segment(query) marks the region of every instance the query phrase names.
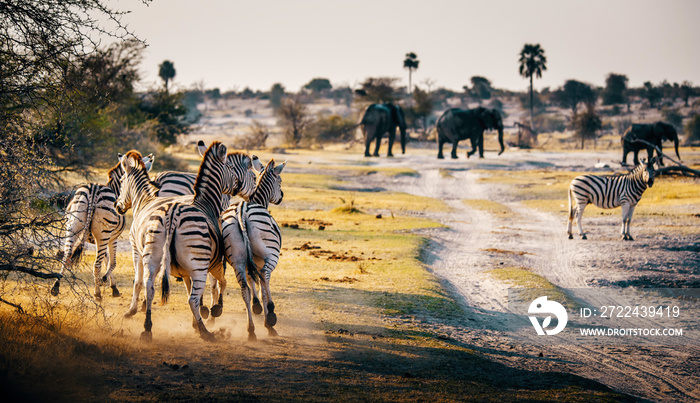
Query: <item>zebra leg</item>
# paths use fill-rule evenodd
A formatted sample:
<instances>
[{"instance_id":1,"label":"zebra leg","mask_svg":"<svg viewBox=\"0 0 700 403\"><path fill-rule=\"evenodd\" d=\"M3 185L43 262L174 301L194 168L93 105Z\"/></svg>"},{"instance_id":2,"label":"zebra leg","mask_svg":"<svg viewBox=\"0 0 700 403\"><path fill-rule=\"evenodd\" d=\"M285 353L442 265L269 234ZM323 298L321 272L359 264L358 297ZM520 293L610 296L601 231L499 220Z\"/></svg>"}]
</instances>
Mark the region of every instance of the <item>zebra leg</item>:
<instances>
[{"instance_id":1,"label":"zebra leg","mask_svg":"<svg viewBox=\"0 0 700 403\"><path fill-rule=\"evenodd\" d=\"M83 228L83 220L77 217L77 212L70 213L70 215L66 223L66 228L64 232L64 240L63 251L58 253L58 254L62 260L61 268L59 272L59 277L54 283L50 291L51 295L56 296L60 293L60 281L64 275L65 271L70 269L73 263L72 259L74 254L73 247L76 241L79 241L79 237Z\"/></svg>"},{"instance_id":2,"label":"zebra leg","mask_svg":"<svg viewBox=\"0 0 700 403\"><path fill-rule=\"evenodd\" d=\"M102 282L105 283L109 280L110 287L112 290L112 297L117 297L121 296L121 295L112 276L112 273L116 267L116 238L108 240L108 247L107 251L109 256L109 267L106 273L102 278Z\"/></svg>"},{"instance_id":3,"label":"zebra leg","mask_svg":"<svg viewBox=\"0 0 700 403\"><path fill-rule=\"evenodd\" d=\"M585 209L586 205L580 205L580 203L577 207L576 221L578 226L579 234L581 237L581 239L586 240L587 238L586 234L583 232L582 225L582 221L583 213Z\"/></svg>"},{"instance_id":4,"label":"zebra leg","mask_svg":"<svg viewBox=\"0 0 700 403\"><path fill-rule=\"evenodd\" d=\"M95 237L96 249L96 256L95 261L93 265L93 271L94 281L95 287L94 296L97 301L102 301L101 290L101 272L102 264L106 257L107 249L108 244L98 237Z\"/></svg>"},{"instance_id":5,"label":"zebra leg","mask_svg":"<svg viewBox=\"0 0 700 403\"><path fill-rule=\"evenodd\" d=\"M140 334L141 341L150 342L152 339L152 322L151 318L152 308L152 303L155 295L154 282L157 272L158 267L152 267L155 266L149 258L148 269L145 273L146 299L146 317L144 323L144 331Z\"/></svg>"},{"instance_id":6,"label":"zebra leg","mask_svg":"<svg viewBox=\"0 0 700 403\"><path fill-rule=\"evenodd\" d=\"M275 307L271 297L270 286L270 276L274 267L271 262L266 262L264 267L263 267L261 279L261 290L263 301L263 305L265 313L265 320L264 324L267 329L270 336L278 336L277 332L273 328L277 321L277 317L274 311Z\"/></svg>"},{"instance_id":7,"label":"zebra leg","mask_svg":"<svg viewBox=\"0 0 700 403\"><path fill-rule=\"evenodd\" d=\"M210 276L217 282L216 304L212 305L211 312L212 317L217 317L221 316L223 308L223 294L226 287L226 281L223 270L223 266L219 266L210 272ZM214 297L214 292L212 292L212 296ZM214 303L214 301L211 302Z\"/></svg>"},{"instance_id":8,"label":"zebra leg","mask_svg":"<svg viewBox=\"0 0 700 403\"><path fill-rule=\"evenodd\" d=\"M241 265L234 265L237 280L241 289L241 293L245 304L248 317L248 341L256 341L255 328L252 316L251 303L251 290L248 284L248 280L246 272L246 268L245 263Z\"/></svg>"},{"instance_id":9,"label":"zebra leg","mask_svg":"<svg viewBox=\"0 0 700 403\"><path fill-rule=\"evenodd\" d=\"M140 295L141 290L143 287L143 263L140 255L132 245L132 253L133 257L135 274L134 281L132 300L129 310L123 316L127 318L132 316L137 313L138 307L138 302Z\"/></svg>"},{"instance_id":10,"label":"zebra leg","mask_svg":"<svg viewBox=\"0 0 700 403\"><path fill-rule=\"evenodd\" d=\"M200 301L201 301L206 283L207 273L207 268L200 268L199 270L195 269L191 279L192 283L192 289L188 301L193 314L197 329L201 338L207 341L214 341L214 337L206 328L199 310Z\"/></svg>"},{"instance_id":11,"label":"zebra leg","mask_svg":"<svg viewBox=\"0 0 700 403\"><path fill-rule=\"evenodd\" d=\"M630 233L630 228L631 216L635 208L626 203L621 206L622 208L622 229L621 227L622 240L627 240L631 241L635 239L633 239Z\"/></svg>"},{"instance_id":12,"label":"zebra leg","mask_svg":"<svg viewBox=\"0 0 700 403\"><path fill-rule=\"evenodd\" d=\"M568 194L569 210L568 214L568 218L567 229L568 239L573 239L572 228L573 221L574 217L574 210L575 206L573 204L573 197L571 189L569 189Z\"/></svg>"},{"instance_id":13,"label":"zebra leg","mask_svg":"<svg viewBox=\"0 0 700 403\"><path fill-rule=\"evenodd\" d=\"M253 301L252 302L252 307L253 313L257 314L261 314L263 311L263 309L258 298L258 292L257 294L256 284L254 280L250 278L248 278L248 283L250 287Z\"/></svg>"}]
</instances>

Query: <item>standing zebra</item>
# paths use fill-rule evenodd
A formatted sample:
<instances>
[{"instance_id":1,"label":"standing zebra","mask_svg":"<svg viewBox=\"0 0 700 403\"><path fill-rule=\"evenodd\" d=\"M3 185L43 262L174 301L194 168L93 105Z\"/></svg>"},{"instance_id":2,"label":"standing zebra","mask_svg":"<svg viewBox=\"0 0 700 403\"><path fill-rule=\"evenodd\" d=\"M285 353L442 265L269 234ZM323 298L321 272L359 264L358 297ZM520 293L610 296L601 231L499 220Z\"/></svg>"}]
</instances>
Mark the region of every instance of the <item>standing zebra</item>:
<instances>
[{"instance_id":1,"label":"standing zebra","mask_svg":"<svg viewBox=\"0 0 700 403\"><path fill-rule=\"evenodd\" d=\"M114 204L119 194L120 179L124 172L120 163L108 172L109 179L106 186L94 183L86 184L79 186L66 209L67 218L63 236L63 249L58 253L58 257L63 262L59 273L61 277L55 281L51 290L52 295L57 296L60 291L60 281L66 270L70 270L75 262L80 259L85 243L90 238L94 239L96 247L96 255L93 267L94 281L95 286L94 295L97 300L101 300L101 284L109 279L113 298L121 295L111 275L116 266L116 240L121 234L125 226L125 218L114 211ZM155 158L151 154L144 158L144 164L149 171ZM103 261L108 261L106 274L101 279L101 269Z\"/></svg>"},{"instance_id":2,"label":"standing zebra","mask_svg":"<svg viewBox=\"0 0 700 403\"><path fill-rule=\"evenodd\" d=\"M227 154L225 145L215 141L205 152L204 143L200 141L198 145L203 158L195 184L195 193L192 202L183 201L184 198L160 198L156 196L158 189L149 179L147 171L138 151L129 151L120 161L125 171L121 184L121 193L115 205L118 212L123 215L133 204L134 216L130 233L135 269L134 291L130 308L125 314L125 318L136 314L139 295L145 281L147 306L142 339L150 341L152 337L151 307L154 295L154 280L160 269L164 270L163 283L163 299L167 300L169 289L168 274L184 277L189 296L189 304L194 317L194 324L203 339L211 341L214 336L206 329L198 309L208 273L212 274L220 284L221 293L219 299L220 305L226 283L223 272L221 243L222 239L219 226L219 217L223 207L221 193L233 194L241 193L245 198L253 192L252 182L248 189L244 188L251 164L250 156L240 153Z\"/></svg>"},{"instance_id":3,"label":"standing zebra","mask_svg":"<svg viewBox=\"0 0 700 403\"><path fill-rule=\"evenodd\" d=\"M569 187L569 212L567 232L569 239L573 239L572 230L572 225L575 215L581 239L588 239L582 229L582 215L587 204L591 203L600 208L609 209L622 206L622 225L621 232L624 240L633 240L630 231L630 222L635 208L646 188L653 186L655 172L653 166L656 158L652 158L647 164L644 160L627 174L615 176L582 175L573 179Z\"/></svg>"},{"instance_id":4,"label":"standing zebra","mask_svg":"<svg viewBox=\"0 0 700 403\"><path fill-rule=\"evenodd\" d=\"M270 277L278 262L282 242L280 229L268 210L269 203L279 204L283 198L280 175L287 161L276 167L272 159L261 172L254 192L249 202L241 202L231 206L222 214L222 231L224 238L224 250L228 261L234 267L248 314L248 326L249 340L256 340L251 312L251 289L254 302L253 311L257 314L262 312L255 288L255 283L260 282L266 326L270 335L277 336L276 332L273 328L277 321L270 290Z\"/></svg>"}]
</instances>

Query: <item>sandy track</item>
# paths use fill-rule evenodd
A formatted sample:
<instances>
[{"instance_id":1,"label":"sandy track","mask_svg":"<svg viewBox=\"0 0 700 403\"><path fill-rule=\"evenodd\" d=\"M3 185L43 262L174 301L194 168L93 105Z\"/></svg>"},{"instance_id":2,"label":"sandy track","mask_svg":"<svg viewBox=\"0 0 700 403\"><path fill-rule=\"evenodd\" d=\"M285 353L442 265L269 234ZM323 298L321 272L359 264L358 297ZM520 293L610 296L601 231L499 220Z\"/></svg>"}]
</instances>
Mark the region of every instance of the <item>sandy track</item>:
<instances>
[{"instance_id":1,"label":"sandy track","mask_svg":"<svg viewBox=\"0 0 700 403\"><path fill-rule=\"evenodd\" d=\"M440 161L426 156L405 156L394 159L372 159L379 166L397 166L410 167L420 172L419 176L388 179L381 175L369 175L357 187L380 188L444 200L453 210L448 214L425 213L427 217L443 223L449 228L428 230L421 233L430 239L427 264L454 294L465 310L466 320L460 325L451 325L451 334L495 359L517 366L565 371L596 380L622 392L645 399L664 401L692 401L700 399L698 365L699 348L694 346L666 347L591 345L561 345L544 347L546 363L532 355L529 359L514 360L502 350L509 349L528 355L533 349L527 346L514 346L506 330L507 316L515 313L509 311L507 301L508 286L490 277L486 272L501 264L518 265L530 268L556 285L565 289L596 287L592 280L602 278L624 279L630 276L630 270L601 272L599 260L616 259L620 268L633 263L643 242L622 244L617 239L617 226L610 235L611 225L605 225L606 239L588 243L568 240L565 234L566 218L528 208L516 202L509 202L504 188L477 182L479 177L468 168L524 169L545 167L571 170L592 165L601 159L600 154L579 154L574 162L569 154L512 153L504 158L489 160ZM461 202L465 199L484 199L503 203L511 209L515 218L505 220L484 211L469 208ZM488 248L526 253L502 256L487 252ZM674 256L655 256L661 262ZM450 175L443 175L442 170L449 169Z\"/></svg>"}]
</instances>

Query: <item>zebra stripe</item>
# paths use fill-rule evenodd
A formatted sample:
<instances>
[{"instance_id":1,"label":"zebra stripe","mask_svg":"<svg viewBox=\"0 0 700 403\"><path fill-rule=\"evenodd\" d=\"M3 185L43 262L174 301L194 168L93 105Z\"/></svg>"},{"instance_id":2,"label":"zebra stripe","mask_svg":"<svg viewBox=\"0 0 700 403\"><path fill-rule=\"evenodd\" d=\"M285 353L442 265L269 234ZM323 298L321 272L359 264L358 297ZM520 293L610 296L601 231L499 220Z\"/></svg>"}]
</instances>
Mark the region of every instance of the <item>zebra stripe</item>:
<instances>
[{"instance_id":1,"label":"zebra stripe","mask_svg":"<svg viewBox=\"0 0 700 403\"><path fill-rule=\"evenodd\" d=\"M208 272L218 280L222 292L226 285L222 265L221 236L218 221L222 207L221 192L232 194L242 191L240 184L245 182L244 177L251 163L249 157L243 158L226 154L226 147L217 141L204 152L204 144L200 141L199 148L204 157L195 184L195 193L190 203L184 198L157 198L158 189L149 179L139 153L135 151L129 151L121 161L125 172L121 186L122 192L116 204L117 211L122 214L133 205L134 215L130 237L134 256L135 270L134 291L130 308L124 316L129 317L136 313L139 294L146 280L146 317L142 339L151 340L151 306L153 301L155 277L162 267L165 272L163 279L163 290L166 297L168 286L168 274L184 277L189 296L189 304L201 337L207 340L214 339L204 325L198 309ZM234 166L231 161L241 161L245 166Z\"/></svg>"},{"instance_id":2,"label":"zebra stripe","mask_svg":"<svg viewBox=\"0 0 700 403\"><path fill-rule=\"evenodd\" d=\"M581 175L573 179L569 187L569 219L567 229L569 239L573 239L572 230L573 219L577 221L579 232L583 239L588 239L582 229L582 216L585 208L590 202L599 208L610 209L622 206L622 230L623 240L633 240L629 230L632 215L636 206L646 189L653 186L654 178L654 170L653 166L655 159L652 159L648 164L643 161L627 174L614 176Z\"/></svg>"},{"instance_id":3,"label":"zebra stripe","mask_svg":"<svg viewBox=\"0 0 700 403\"><path fill-rule=\"evenodd\" d=\"M271 160L260 175L254 192L249 202L241 202L231 206L222 214L222 231L224 238L224 250L227 259L235 270L247 311L249 339L254 340L255 336L251 310L251 294L253 298L253 311L258 314L264 309L265 325L270 335L277 335L273 327L277 320L270 290L270 277L278 262L281 249L282 239L281 232L278 225L267 209L270 203L279 204L283 198L280 175L287 162L275 167L275 160ZM260 282L263 302L263 307L260 306L255 287L255 282Z\"/></svg>"}]
</instances>

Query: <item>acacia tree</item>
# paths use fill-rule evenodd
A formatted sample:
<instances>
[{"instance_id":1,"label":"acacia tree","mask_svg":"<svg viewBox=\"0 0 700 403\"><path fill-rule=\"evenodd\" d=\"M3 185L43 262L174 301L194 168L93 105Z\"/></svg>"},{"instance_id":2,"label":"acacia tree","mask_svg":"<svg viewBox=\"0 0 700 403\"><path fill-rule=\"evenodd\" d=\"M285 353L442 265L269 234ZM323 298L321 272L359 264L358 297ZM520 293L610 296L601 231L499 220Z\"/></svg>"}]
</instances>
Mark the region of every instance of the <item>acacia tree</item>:
<instances>
[{"instance_id":1,"label":"acacia tree","mask_svg":"<svg viewBox=\"0 0 700 403\"><path fill-rule=\"evenodd\" d=\"M561 106L569 108L572 110L572 115L576 115L579 103L591 104L595 103L597 96L593 89L590 85L574 80L567 80L563 87L555 93L555 99Z\"/></svg>"},{"instance_id":2,"label":"acacia tree","mask_svg":"<svg viewBox=\"0 0 700 403\"><path fill-rule=\"evenodd\" d=\"M277 112L280 117L284 132L286 142L292 147L298 147L299 143L304 135L307 128L311 121L309 117L306 105L302 103L298 96L285 99L281 102L280 107Z\"/></svg>"},{"instance_id":3,"label":"acacia tree","mask_svg":"<svg viewBox=\"0 0 700 403\"><path fill-rule=\"evenodd\" d=\"M611 73L606 77L606 85L602 94L602 101L603 105L612 105L623 104L627 102L627 87L628 79L626 75Z\"/></svg>"},{"instance_id":4,"label":"acacia tree","mask_svg":"<svg viewBox=\"0 0 700 403\"><path fill-rule=\"evenodd\" d=\"M383 103L394 102L396 99L396 89L395 84L398 80L397 78L387 77L381 77L375 78L369 77L361 84L361 88L356 90L355 93L360 96L362 100L371 102L372 103Z\"/></svg>"},{"instance_id":5,"label":"acacia tree","mask_svg":"<svg viewBox=\"0 0 700 403\"><path fill-rule=\"evenodd\" d=\"M119 40L134 37L119 21L124 13L113 9L105 0L14 0L0 2L0 125L4 133L0 137L0 279L5 279L8 272L21 273L40 278L56 278L57 261L49 254L51 246L56 246L58 217L48 198L60 177L56 173L68 167L58 167L49 153L41 131L55 118L54 113L64 110L69 94L66 90L79 92L89 80L68 80L75 70L75 66L87 66L91 55L96 54L100 36L108 35ZM0 302L19 307L0 291ZM69 150L73 145L68 140L64 147ZM107 90L103 95L111 96L115 95Z\"/></svg>"},{"instance_id":6,"label":"acacia tree","mask_svg":"<svg viewBox=\"0 0 700 403\"><path fill-rule=\"evenodd\" d=\"M404 68L408 69L409 73L408 88L408 94L411 95L412 93L412 71L417 69L419 65L419 61L416 54L412 52L408 52L410 53L406 53L406 57L402 64Z\"/></svg>"},{"instance_id":7,"label":"acacia tree","mask_svg":"<svg viewBox=\"0 0 700 403\"><path fill-rule=\"evenodd\" d=\"M581 140L581 149L584 149L585 141L587 139L593 139L595 142L597 131L602 128L602 122L595 110L594 105L588 103L585 111L579 114L575 115L572 122L577 134Z\"/></svg>"},{"instance_id":8,"label":"acacia tree","mask_svg":"<svg viewBox=\"0 0 700 403\"><path fill-rule=\"evenodd\" d=\"M533 91L533 77L542 78L542 72L546 70L546 63L547 61L543 50L539 44L525 44L520 53L519 62L520 63L519 70L520 75L530 80L529 94L530 98L530 122L531 128L533 123L534 108Z\"/></svg>"}]
</instances>

